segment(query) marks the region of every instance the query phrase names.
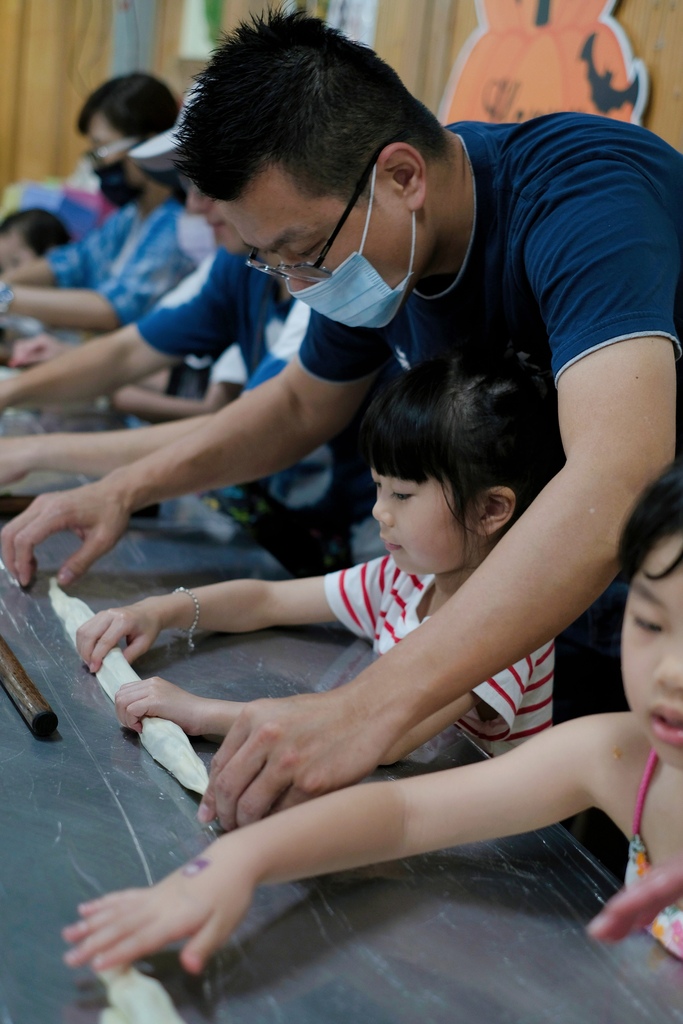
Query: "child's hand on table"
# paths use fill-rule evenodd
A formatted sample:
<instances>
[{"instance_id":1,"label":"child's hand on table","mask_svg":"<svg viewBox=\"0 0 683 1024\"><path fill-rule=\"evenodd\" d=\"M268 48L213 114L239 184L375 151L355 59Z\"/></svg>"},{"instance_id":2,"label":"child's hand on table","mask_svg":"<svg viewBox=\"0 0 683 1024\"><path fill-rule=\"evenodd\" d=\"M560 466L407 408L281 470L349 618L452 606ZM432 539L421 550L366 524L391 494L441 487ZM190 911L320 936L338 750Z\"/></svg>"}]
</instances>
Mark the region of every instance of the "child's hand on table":
<instances>
[{"instance_id":1,"label":"child's hand on table","mask_svg":"<svg viewBox=\"0 0 683 1024\"><path fill-rule=\"evenodd\" d=\"M64 957L66 963L74 968L88 963L97 971L128 965L135 960L157 951L171 942L189 938L180 955L181 964L189 973L200 973L211 954L223 944L245 914L252 900L254 883L248 868L241 866L233 854L229 865L212 863L213 852L198 857L151 888L122 890L79 905L81 920L62 929L63 939L76 945Z\"/></svg>"},{"instance_id":2,"label":"child's hand on table","mask_svg":"<svg viewBox=\"0 0 683 1024\"><path fill-rule=\"evenodd\" d=\"M123 684L116 693L115 704L117 715L122 725L139 733L142 729L142 718L147 717L161 718L174 722L188 735L197 736L222 730L215 727L210 715L210 709L216 702L192 694L160 677L152 677L148 679Z\"/></svg>"},{"instance_id":3,"label":"child's hand on table","mask_svg":"<svg viewBox=\"0 0 683 1024\"><path fill-rule=\"evenodd\" d=\"M103 659L118 643L122 638L126 638L126 646L122 652L130 664L150 648L163 627L159 615L155 610L155 599L147 599L132 605L108 609L100 612L78 629L76 639L77 650L91 672L97 672L101 667Z\"/></svg>"}]
</instances>

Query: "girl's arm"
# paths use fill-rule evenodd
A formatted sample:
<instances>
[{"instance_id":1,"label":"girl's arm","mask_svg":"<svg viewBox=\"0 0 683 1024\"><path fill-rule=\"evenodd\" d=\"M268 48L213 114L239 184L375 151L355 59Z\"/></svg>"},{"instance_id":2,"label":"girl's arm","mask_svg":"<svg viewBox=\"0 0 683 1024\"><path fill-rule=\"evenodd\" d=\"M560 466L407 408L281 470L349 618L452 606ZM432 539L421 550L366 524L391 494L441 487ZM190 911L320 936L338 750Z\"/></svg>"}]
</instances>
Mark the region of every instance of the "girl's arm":
<instances>
[{"instance_id":1,"label":"girl's arm","mask_svg":"<svg viewBox=\"0 0 683 1024\"><path fill-rule=\"evenodd\" d=\"M203 398L194 399L152 390L142 386L131 385L118 390L112 395L111 406L118 411L135 415L151 422L164 422L170 420L186 419L201 415L213 413L238 397L242 389L240 385L226 383L210 384Z\"/></svg>"},{"instance_id":2,"label":"girl's arm","mask_svg":"<svg viewBox=\"0 0 683 1024\"><path fill-rule=\"evenodd\" d=\"M282 882L409 856L461 843L486 840L536 829L580 811L595 801L592 780L602 775L595 762L611 755L615 720L631 716L607 715L577 720L540 734L526 744L492 760L397 782L358 785L311 801L220 837L206 852L153 888L115 893L79 906L82 920L64 929L64 938L78 944L65 957L71 967L89 962L98 970L116 967L157 950L171 941L190 937L180 956L185 969L199 973L212 952L220 947L247 911L257 885Z\"/></svg>"},{"instance_id":3,"label":"girl's arm","mask_svg":"<svg viewBox=\"0 0 683 1024\"><path fill-rule=\"evenodd\" d=\"M455 723L472 709L477 702L472 692L458 698L442 709L416 725L401 737L390 749L382 759L381 764L391 764L405 757L419 746L431 739L444 729Z\"/></svg>"},{"instance_id":4,"label":"girl's arm","mask_svg":"<svg viewBox=\"0 0 683 1024\"><path fill-rule=\"evenodd\" d=\"M334 617L325 598L324 577L312 577L306 579L274 582L257 580L235 580L195 589L194 593L199 603L198 629L221 632L248 632L275 626L299 625L332 621ZM98 671L106 654L123 638L128 642L123 653L130 663L149 649L161 630L167 628L188 629L194 620L195 604L187 593L180 592L160 597L151 597L132 605L100 612L78 630L77 639L78 651L92 673Z\"/></svg>"},{"instance_id":5,"label":"girl's arm","mask_svg":"<svg viewBox=\"0 0 683 1024\"><path fill-rule=\"evenodd\" d=\"M159 676L127 683L121 686L115 695L115 706L118 718L122 725L138 733L142 733L142 720L146 717L158 717L174 722L189 736L202 736L219 742L225 736L244 707L243 702L200 697L190 693Z\"/></svg>"}]
</instances>

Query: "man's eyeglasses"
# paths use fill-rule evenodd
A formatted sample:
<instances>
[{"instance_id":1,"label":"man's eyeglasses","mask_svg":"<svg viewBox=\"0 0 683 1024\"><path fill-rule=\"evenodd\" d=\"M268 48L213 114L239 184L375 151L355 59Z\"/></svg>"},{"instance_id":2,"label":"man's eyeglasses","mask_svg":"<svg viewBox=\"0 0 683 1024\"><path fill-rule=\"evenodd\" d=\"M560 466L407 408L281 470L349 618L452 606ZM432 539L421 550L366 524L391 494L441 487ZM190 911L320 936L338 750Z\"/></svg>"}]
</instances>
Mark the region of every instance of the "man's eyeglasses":
<instances>
[{"instance_id":1,"label":"man's eyeglasses","mask_svg":"<svg viewBox=\"0 0 683 1024\"><path fill-rule=\"evenodd\" d=\"M100 166L108 157L119 153L123 153L128 151L142 141L140 137L126 137L93 149L84 154L85 159L90 163L93 168Z\"/></svg>"},{"instance_id":2,"label":"man's eyeglasses","mask_svg":"<svg viewBox=\"0 0 683 1024\"><path fill-rule=\"evenodd\" d=\"M375 164L383 150L392 143L401 140L404 136L404 132L387 141L377 148L363 172L344 211L316 260L292 264L281 263L275 266L269 265L258 258L258 248L252 248L246 261L247 266L279 278L309 281L313 283L329 278L333 272L322 265L331 247L365 188Z\"/></svg>"}]
</instances>

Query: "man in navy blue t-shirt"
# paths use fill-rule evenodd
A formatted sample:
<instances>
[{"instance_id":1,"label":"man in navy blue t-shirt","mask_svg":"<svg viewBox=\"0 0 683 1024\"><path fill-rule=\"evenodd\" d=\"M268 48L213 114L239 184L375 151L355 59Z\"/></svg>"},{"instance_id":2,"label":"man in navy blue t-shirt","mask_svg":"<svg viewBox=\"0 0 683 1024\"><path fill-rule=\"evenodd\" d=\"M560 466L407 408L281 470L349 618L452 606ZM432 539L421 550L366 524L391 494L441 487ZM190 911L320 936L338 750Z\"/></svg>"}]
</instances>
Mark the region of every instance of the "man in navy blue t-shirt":
<instances>
[{"instance_id":1,"label":"man in navy blue t-shirt","mask_svg":"<svg viewBox=\"0 0 683 1024\"><path fill-rule=\"evenodd\" d=\"M378 371L393 355L404 367L442 351L466 346L490 362L511 354L549 389L550 426L560 430L563 464L546 488L453 598L417 631L350 684L336 691L249 704L215 758L211 785L199 812L203 821L217 814L225 828L365 776L403 731L566 628L603 593L617 572L617 543L621 526L639 490L672 458L675 448L676 360L683 312L683 158L646 130L586 115L556 115L519 125L460 124L445 130L377 56L313 19L271 14L234 32L202 73L181 129L181 168L203 192L219 200L251 252L250 266L286 279L291 291L315 310L300 356L277 377L215 417L205 432L75 493L45 499L3 530L3 560L24 584L31 578L33 546L59 526L78 530L86 541L61 571L68 583L118 538L133 508L201 485L208 471L228 482L274 471L336 433L353 416ZM248 466L240 447L247 435L260 458Z\"/></svg>"}]
</instances>

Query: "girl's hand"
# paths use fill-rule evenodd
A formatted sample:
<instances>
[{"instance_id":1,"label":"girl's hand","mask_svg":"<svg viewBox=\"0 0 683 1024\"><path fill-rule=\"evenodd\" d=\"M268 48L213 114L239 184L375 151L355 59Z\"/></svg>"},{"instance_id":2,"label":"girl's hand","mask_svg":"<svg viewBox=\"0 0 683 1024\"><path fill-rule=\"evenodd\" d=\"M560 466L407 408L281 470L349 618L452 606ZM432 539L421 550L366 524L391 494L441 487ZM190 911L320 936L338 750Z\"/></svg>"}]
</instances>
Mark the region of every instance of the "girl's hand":
<instances>
[{"instance_id":1,"label":"girl's hand","mask_svg":"<svg viewBox=\"0 0 683 1024\"><path fill-rule=\"evenodd\" d=\"M206 715L201 715L207 700L192 694L158 676L147 679L123 684L116 693L115 702L116 712L122 725L139 733L142 731L142 718L147 717L155 717L167 719L175 723L189 735L194 736L201 735L207 726Z\"/></svg>"},{"instance_id":2,"label":"girl's hand","mask_svg":"<svg viewBox=\"0 0 683 1024\"><path fill-rule=\"evenodd\" d=\"M76 637L77 650L92 673L100 670L105 655L115 647L122 638L126 638L126 646L122 652L130 664L150 648L163 627L159 615L155 612L153 599L148 599L132 605L109 609L100 612L78 629Z\"/></svg>"},{"instance_id":3,"label":"girl's hand","mask_svg":"<svg viewBox=\"0 0 683 1024\"><path fill-rule=\"evenodd\" d=\"M180 955L181 964L189 973L200 973L211 954L223 944L245 914L251 902L254 884L247 870L241 870L238 863L214 863L207 854L198 857L151 888L119 891L78 906L81 920L64 928L62 934L65 940L76 945L63 958L69 966L76 967L89 963L97 971L126 966L137 959L156 952L171 942L190 937Z\"/></svg>"},{"instance_id":4,"label":"girl's hand","mask_svg":"<svg viewBox=\"0 0 683 1024\"><path fill-rule=\"evenodd\" d=\"M65 352L73 349L74 345L58 339L50 334L43 332L32 337L20 340L14 343L9 363L10 367L23 367L47 361Z\"/></svg>"}]
</instances>

